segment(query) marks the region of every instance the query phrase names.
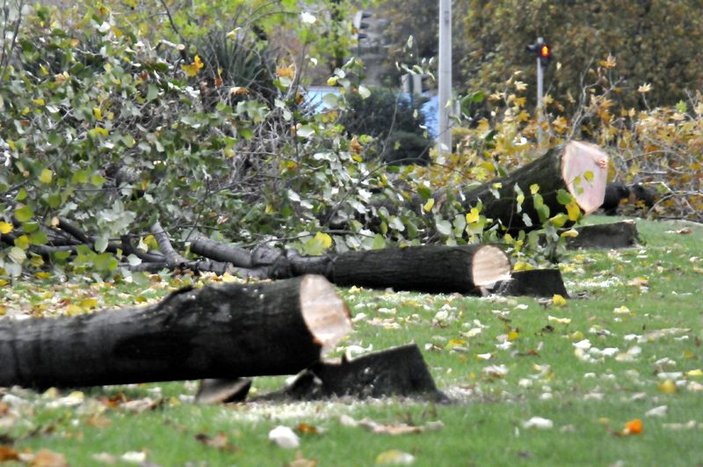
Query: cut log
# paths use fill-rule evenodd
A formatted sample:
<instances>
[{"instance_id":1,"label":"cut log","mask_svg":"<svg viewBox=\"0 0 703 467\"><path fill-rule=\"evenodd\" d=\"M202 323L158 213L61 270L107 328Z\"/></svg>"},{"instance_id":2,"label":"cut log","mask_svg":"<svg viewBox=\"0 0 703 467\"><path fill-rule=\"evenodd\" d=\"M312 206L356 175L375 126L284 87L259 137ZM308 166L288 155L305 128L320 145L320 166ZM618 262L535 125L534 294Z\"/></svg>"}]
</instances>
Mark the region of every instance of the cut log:
<instances>
[{"instance_id":1,"label":"cut log","mask_svg":"<svg viewBox=\"0 0 703 467\"><path fill-rule=\"evenodd\" d=\"M462 205L467 211L480 200L483 205L482 214L503 226L500 232L514 234L522 230L528 231L541 228L540 217L534 206L534 197L531 193L531 186L537 185L545 206L549 208L549 218L561 212L566 213L566 209L557 199L558 192L562 189L571 194L583 214L587 215L597 210L603 202L605 194L608 162L608 155L595 145L576 141L572 141L562 146L547 151L543 156L520 168L503 178L493 180L477 188L461 188L457 197L456 188L446 189L454 198L463 200ZM524 195L524 201L519 205L516 185ZM447 196L445 191L440 197Z\"/></svg>"},{"instance_id":2,"label":"cut log","mask_svg":"<svg viewBox=\"0 0 703 467\"><path fill-rule=\"evenodd\" d=\"M319 362L301 374L284 392L285 396L297 399L313 399L349 396L359 398L373 398L391 396L423 397L431 400L444 402L448 400L446 396L438 390L419 349L414 343L365 355L350 361L344 359L338 363Z\"/></svg>"},{"instance_id":3,"label":"cut log","mask_svg":"<svg viewBox=\"0 0 703 467\"><path fill-rule=\"evenodd\" d=\"M350 252L322 257L286 257L286 267L282 267L283 259L279 259L276 277L280 274L320 274L325 276L331 281L340 286L359 286L379 289L392 288L396 290L406 290L435 293L480 293L481 288L491 288L498 281L508 279L511 267L509 258L501 249L490 245L474 245L456 246L428 245L417 247L393 248L356 252Z\"/></svg>"},{"instance_id":4,"label":"cut log","mask_svg":"<svg viewBox=\"0 0 703 467\"><path fill-rule=\"evenodd\" d=\"M225 284L196 289L181 289L153 306L97 312L89 315L16 321L8 319L0 319L0 386L69 387L247 376L296 374L319 360L320 356L351 330L348 309L329 282L321 276L305 276L284 281L254 285Z\"/></svg>"},{"instance_id":5,"label":"cut log","mask_svg":"<svg viewBox=\"0 0 703 467\"><path fill-rule=\"evenodd\" d=\"M568 293L566 289L559 269L539 269L535 270L513 272L509 280L500 282L494 289L495 294L507 296L520 296L553 297L556 293L566 298L568 298Z\"/></svg>"},{"instance_id":6,"label":"cut log","mask_svg":"<svg viewBox=\"0 0 703 467\"><path fill-rule=\"evenodd\" d=\"M630 220L626 220L620 222L614 223L584 226L577 228L578 236L567 239L566 244L567 248L572 249L577 249L581 248L586 249L593 248L612 249L633 247L639 243L639 237L635 221Z\"/></svg>"}]
</instances>

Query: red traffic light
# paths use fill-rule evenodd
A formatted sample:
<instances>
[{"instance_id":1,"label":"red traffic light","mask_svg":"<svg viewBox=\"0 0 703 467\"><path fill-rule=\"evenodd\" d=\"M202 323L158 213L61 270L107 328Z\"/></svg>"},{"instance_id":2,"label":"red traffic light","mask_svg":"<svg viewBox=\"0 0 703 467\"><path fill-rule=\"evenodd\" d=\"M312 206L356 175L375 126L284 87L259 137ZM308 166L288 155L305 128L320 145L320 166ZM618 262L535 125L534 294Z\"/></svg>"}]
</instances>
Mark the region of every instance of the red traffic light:
<instances>
[{"instance_id":1,"label":"red traffic light","mask_svg":"<svg viewBox=\"0 0 703 467\"><path fill-rule=\"evenodd\" d=\"M551 57L551 49L549 45L547 44L543 44L540 48L539 53L539 57L544 60L549 60Z\"/></svg>"},{"instance_id":2,"label":"red traffic light","mask_svg":"<svg viewBox=\"0 0 703 467\"><path fill-rule=\"evenodd\" d=\"M547 43L540 36L536 43L528 45L526 49L533 54L539 59L542 66L546 66L552 58L552 53L551 46Z\"/></svg>"}]
</instances>

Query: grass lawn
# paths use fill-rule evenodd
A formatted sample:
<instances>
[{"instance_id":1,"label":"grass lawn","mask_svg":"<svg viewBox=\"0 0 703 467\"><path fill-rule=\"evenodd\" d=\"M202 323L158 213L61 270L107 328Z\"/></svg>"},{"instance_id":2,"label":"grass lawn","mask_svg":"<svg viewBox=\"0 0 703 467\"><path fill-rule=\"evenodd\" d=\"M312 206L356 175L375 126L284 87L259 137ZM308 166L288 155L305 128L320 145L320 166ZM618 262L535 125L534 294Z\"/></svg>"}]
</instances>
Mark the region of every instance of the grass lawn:
<instances>
[{"instance_id":1,"label":"grass lawn","mask_svg":"<svg viewBox=\"0 0 703 467\"><path fill-rule=\"evenodd\" d=\"M571 297L564 302L523 297L472 297L340 288L351 309L355 330L336 352L382 349L412 342L418 343L439 388L456 401L448 405L394 399L366 401L343 400L286 404L255 402L218 406L192 405L195 382L97 388L75 392L50 390L42 394L16 388L0 391L0 461L20 455L24 462L44 460L73 465L281 465L360 466L409 462L419 466L506 465L703 466L703 306L700 301L703 287L703 227L685 223L637 221L644 245L633 249L570 251L560 266ZM0 287L0 315L77 313L96 308L156 301L172 289L198 279L154 276L148 284L64 284L51 277ZM267 440L269 432L279 424L292 428L300 435L300 447L286 450ZM253 391L257 394L282 387L285 378L256 378ZM589 222L609 222L614 219L593 217Z\"/></svg>"}]
</instances>

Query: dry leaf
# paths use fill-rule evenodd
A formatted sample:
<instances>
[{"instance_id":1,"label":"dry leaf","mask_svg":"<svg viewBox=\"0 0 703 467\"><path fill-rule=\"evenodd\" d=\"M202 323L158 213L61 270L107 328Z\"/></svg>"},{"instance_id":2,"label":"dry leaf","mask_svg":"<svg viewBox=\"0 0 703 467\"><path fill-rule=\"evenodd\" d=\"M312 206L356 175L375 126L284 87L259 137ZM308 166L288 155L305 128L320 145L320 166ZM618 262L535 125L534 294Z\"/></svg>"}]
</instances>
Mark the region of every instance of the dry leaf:
<instances>
[{"instance_id":1,"label":"dry leaf","mask_svg":"<svg viewBox=\"0 0 703 467\"><path fill-rule=\"evenodd\" d=\"M294 460L287 464L287 467L317 467L318 463L317 459L305 459L301 451L297 451L295 460Z\"/></svg>"},{"instance_id":2,"label":"dry leaf","mask_svg":"<svg viewBox=\"0 0 703 467\"><path fill-rule=\"evenodd\" d=\"M239 448L230 442L228 437L224 434L220 433L214 436L211 436L205 433L200 433L195 435L195 439L206 446L211 447L227 452L233 453L239 451Z\"/></svg>"},{"instance_id":3,"label":"dry leaf","mask_svg":"<svg viewBox=\"0 0 703 467\"><path fill-rule=\"evenodd\" d=\"M8 461L19 460L19 456L18 452L14 449L8 446L4 446L0 445L0 462L4 462Z\"/></svg>"},{"instance_id":4,"label":"dry leaf","mask_svg":"<svg viewBox=\"0 0 703 467\"><path fill-rule=\"evenodd\" d=\"M42 449L37 452L29 462L29 466L34 467L68 467L68 463L64 455L47 449Z\"/></svg>"}]
</instances>

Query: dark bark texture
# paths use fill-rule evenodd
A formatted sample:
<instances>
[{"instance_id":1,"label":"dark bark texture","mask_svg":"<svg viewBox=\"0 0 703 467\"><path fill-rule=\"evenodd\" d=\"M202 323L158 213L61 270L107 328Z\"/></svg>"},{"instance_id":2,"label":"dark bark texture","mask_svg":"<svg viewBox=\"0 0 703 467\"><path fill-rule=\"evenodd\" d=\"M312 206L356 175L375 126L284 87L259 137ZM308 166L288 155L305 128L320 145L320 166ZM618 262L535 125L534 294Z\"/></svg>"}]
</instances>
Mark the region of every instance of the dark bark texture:
<instances>
[{"instance_id":1,"label":"dark bark texture","mask_svg":"<svg viewBox=\"0 0 703 467\"><path fill-rule=\"evenodd\" d=\"M16 321L6 319L0 320L0 386L51 387L71 387L210 378L231 378L239 376L294 374L319 361L321 345L309 329L301 314L301 285L304 277L256 285L226 284L195 289L178 290L154 306L97 312L89 315Z\"/></svg>"}]
</instances>

